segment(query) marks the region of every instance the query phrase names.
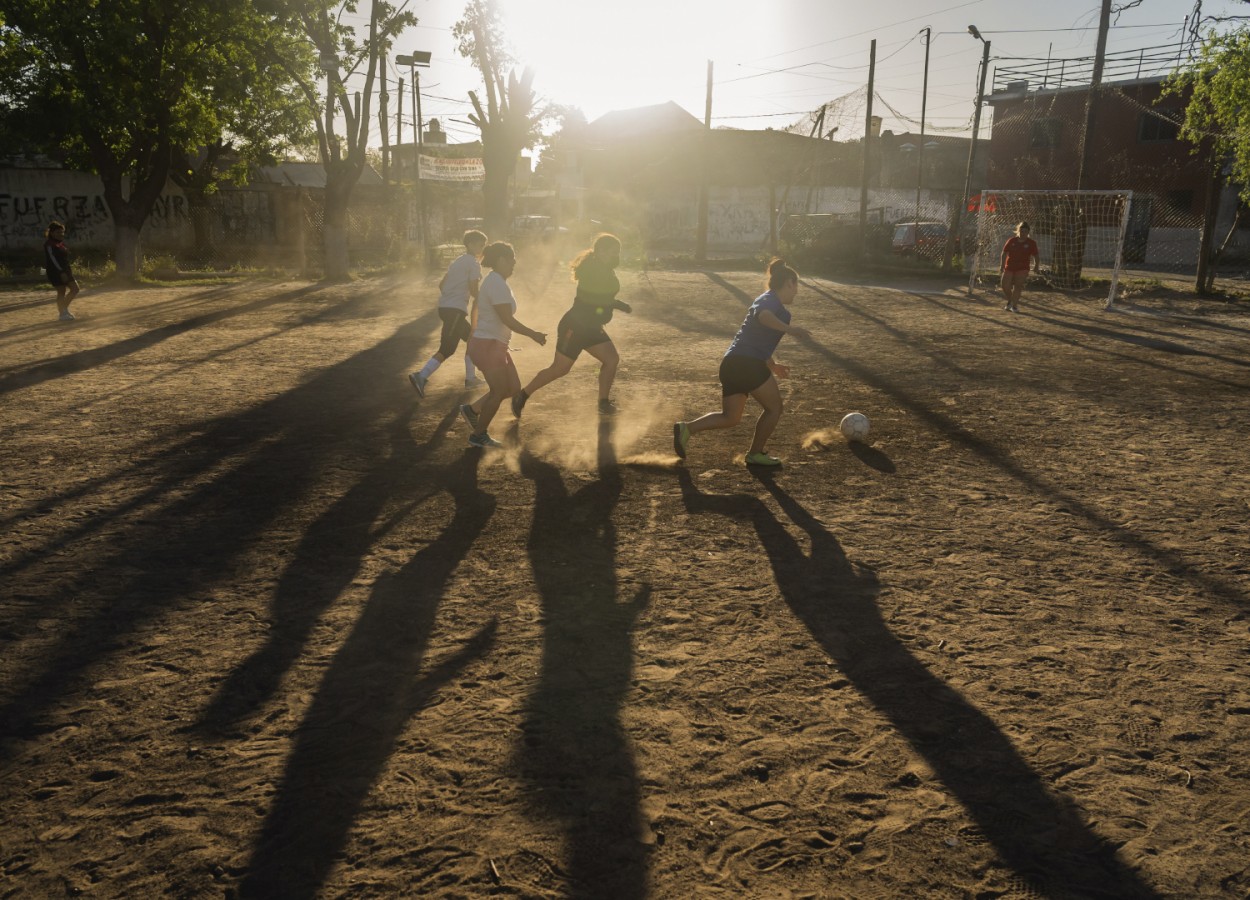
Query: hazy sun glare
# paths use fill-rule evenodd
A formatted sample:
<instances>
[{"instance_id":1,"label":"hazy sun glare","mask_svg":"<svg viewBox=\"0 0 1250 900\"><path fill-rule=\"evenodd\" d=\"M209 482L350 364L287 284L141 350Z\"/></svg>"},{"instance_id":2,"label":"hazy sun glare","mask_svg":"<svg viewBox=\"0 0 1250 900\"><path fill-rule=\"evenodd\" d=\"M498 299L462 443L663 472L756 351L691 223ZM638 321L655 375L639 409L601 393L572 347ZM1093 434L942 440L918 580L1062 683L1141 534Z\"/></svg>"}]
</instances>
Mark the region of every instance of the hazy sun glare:
<instances>
[{"instance_id":1,"label":"hazy sun glare","mask_svg":"<svg viewBox=\"0 0 1250 900\"><path fill-rule=\"evenodd\" d=\"M607 111L675 100L702 118L707 59L738 59L759 54L754 45L760 27L771 27L759 4L738 0L639 0L618 4L590 0L575 5L556 0L528 0L511 6L508 32L520 60L536 69L535 88L546 100L579 106L591 120Z\"/></svg>"}]
</instances>

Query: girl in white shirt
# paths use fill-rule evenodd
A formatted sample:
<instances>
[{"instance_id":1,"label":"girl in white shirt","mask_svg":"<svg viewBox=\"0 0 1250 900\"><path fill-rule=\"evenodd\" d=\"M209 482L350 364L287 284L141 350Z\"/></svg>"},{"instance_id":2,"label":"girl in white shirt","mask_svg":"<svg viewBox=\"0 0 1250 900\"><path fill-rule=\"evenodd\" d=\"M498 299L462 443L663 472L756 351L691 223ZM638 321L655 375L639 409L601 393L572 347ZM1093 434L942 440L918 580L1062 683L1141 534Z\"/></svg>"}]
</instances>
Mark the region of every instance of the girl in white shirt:
<instances>
[{"instance_id":1,"label":"girl in white shirt","mask_svg":"<svg viewBox=\"0 0 1250 900\"><path fill-rule=\"evenodd\" d=\"M471 430L469 445L481 448L501 448L502 444L489 436L487 429L502 402L517 393L521 387L519 377L508 350L508 343L514 331L526 336L540 345L545 345L547 335L529 328L515 318L516 300L507 281L515 269L516 259L512 245L502 242L496 242L487 246L482 257L482 265L492 270L480 284L477 308L477 322L468 345L469 357L486 378L490 391L475 403L461 405L460 412Z\"/></svg>"}]
</instances>

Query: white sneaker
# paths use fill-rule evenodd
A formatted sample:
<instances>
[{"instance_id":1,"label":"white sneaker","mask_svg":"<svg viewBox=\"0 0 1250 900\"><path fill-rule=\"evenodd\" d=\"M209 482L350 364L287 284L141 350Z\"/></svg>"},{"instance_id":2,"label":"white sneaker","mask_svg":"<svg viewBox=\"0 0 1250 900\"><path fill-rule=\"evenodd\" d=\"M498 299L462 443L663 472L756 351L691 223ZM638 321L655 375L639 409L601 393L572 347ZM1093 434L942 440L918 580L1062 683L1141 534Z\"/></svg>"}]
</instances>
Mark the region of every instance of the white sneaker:
<instances>
[{"instance_id":1,"label":"white sneaker","mask_svg":"<svg viewBox=\"0 0 1250 900\"><path fill-rule=\"evenodd\" d=\"M410 382L421 398L425 398L425 387L428 379L419 372L409 374Z\"/></svg>"},{"instance_id":2,"label":"white sneaker","mask_svg":"<svg viewBox=\"0 0 1250 900\"><path fill-rule=\"evenodd\" d=\"M72 313L67 310L60 312L59 321L65 322L70 321L74 321L76 317Z\"/></svg>"},{"instance_id":3,"label":"white sneaker","mask_svg":"<svg viewBox=\"0 0 1250 900\"><path fill-rule=\"evenodd\" d=\"M471 379L466 379L465 384L465 389L471 389L480 387L486 384L485 380L481 378L475 377Z\"/></svg>"}]
</instances>

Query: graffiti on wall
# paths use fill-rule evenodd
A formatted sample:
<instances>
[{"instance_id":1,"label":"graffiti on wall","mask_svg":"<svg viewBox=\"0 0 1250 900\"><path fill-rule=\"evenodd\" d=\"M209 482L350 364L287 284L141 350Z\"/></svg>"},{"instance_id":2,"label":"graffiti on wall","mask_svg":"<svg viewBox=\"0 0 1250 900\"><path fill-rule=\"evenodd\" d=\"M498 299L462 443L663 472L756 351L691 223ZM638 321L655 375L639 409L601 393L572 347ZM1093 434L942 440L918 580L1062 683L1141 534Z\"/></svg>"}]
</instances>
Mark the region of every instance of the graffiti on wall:
<instances>
[{"instance_id":1,"label":"graffiti on wall","mask_svg":"<svg viewBox=\"0 0 1250 900\"><path fill-rule=\"evenodd\" d=\"M42 244L44 231L50 221L57 220L67 225L67 241L76 249L111 247L114 237L113 219L103 196L103 187L97 176L59 169L0 169L0 251L38 249ZM155 246L168 247L180 246L192 236L186 198L172 186L156 200L143 232L143 240Z\"/></svg>"}]
</instances>

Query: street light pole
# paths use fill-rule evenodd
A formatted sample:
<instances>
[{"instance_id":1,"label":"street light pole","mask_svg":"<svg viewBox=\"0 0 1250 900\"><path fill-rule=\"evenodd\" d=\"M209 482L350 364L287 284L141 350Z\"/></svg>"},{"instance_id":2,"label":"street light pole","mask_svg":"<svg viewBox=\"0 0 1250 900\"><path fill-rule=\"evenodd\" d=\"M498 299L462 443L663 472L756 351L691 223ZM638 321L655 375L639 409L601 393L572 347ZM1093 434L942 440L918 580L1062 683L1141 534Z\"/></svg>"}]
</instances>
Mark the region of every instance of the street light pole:
<instances>
[{"instance_id":1,"label":"street light pole","mask_svg":"<svg viewBox=\"0 0 1250 900\"><path fill-rule=\"evenodd\" d=\"M961 200L954 213L953 225L948 235L944 263L944 268L949 270L953 258L954 244L960 229L962 214L969 201L974 162L987 74L991 42L983 38L975 26L969 26L968 32L983 43L983 50L976 103L974 113L966 175Z\"/></svg>"},{"instance_id":2,"label":"street light pole","mask_svg":"<svg viewBox=\"0 0 1250 900\"><path fill-rule=\"evenodd\" d=\"M421 132L422 128L420 109L420 87L418 67L429 67L432 54L427 51L415 51L411 54L400 54L396 56L396 64L402 66L409 65L413 96L412 101L414 136L414 160L416 164L414 171L419 172L419 149L423 144Z\"/></svg>"},{"instance_id":3,"label":"street light pole","mask_svg":"<svg viewBox=\"0 0 1250 900\"><path fill-rule=\"evenodd\" d=\"M418 207L417 216L418 241L424 242L426 230L424 220L425 209L424 198L424 185L420 177L420 149L423 143L421 134L422 124L420 120L420 87L418 67L429 67L432 53L425 51L415 51L411 54L396 55L396 64L401 65L408 65L410 69L413 99L414 150L414 174L416 185Z\"/></svg>"}]
</instances>

